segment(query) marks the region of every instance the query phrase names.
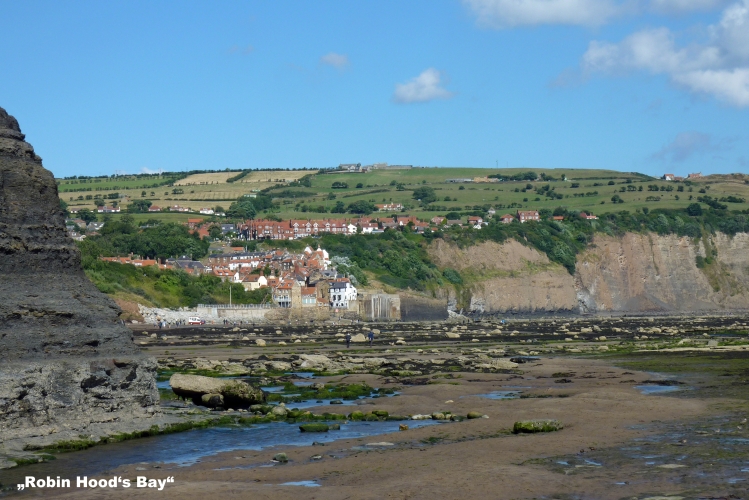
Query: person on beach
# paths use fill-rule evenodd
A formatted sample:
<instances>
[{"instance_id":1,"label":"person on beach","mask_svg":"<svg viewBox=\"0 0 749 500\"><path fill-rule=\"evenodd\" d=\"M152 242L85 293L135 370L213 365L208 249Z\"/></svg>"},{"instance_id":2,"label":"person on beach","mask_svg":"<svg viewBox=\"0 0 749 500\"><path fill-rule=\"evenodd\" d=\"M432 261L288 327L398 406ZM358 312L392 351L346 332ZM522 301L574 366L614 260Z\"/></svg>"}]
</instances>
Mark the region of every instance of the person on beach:
<instances>
[{"instance_id":1,"label":"person on beach","mask_svg":"<svg viewBox=\"0 0 749 500\"><path fill-rule=\"evenodd\" d=\"M369 343L370 343L370 347L373 347L374 333L371 329L368 335Z\"/></svg>"},{"instance_id":2,"label":"person on beach","mask_svg":"<svg viewBox=\"0 0 749 500\"><path fill-rule=\"evenodd\" d=\"M347 349L350 348L351 337L350 333L346 333L345 338L346 345Z\"/></svg>"}]
</instances>

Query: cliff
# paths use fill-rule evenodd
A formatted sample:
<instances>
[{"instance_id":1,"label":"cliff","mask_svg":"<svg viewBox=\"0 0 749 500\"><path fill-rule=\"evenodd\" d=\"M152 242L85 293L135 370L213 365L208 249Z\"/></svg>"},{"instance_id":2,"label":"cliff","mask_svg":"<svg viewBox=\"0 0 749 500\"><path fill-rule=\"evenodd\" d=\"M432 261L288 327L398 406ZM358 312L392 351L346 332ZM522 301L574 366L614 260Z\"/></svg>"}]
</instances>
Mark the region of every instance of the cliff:
<instances>
[{"instance_id":1,"label":"cliff","mask_svg":"<svg viewBox=\"0 0 749 500\"><path fill-rule=\"evenodd\" d=\"M79 253L73 241L68 237L53 175L42 166L42 161L25 139L16 120L0 107L0 446L14 441L59 434L62 440L81 433L106 432L106 426L116 426L118 430L151 427L148 417L154 413L159 401L154 375L156 367L154 360L143 356L133 342L131 332L118 321L119 309L112 300L97 290L82 271Z\"/></svg>"},{"instance_id":2,"label":"cliff","mask_svg":"<svg viewBox=\"0 0 749 500\"><path fill-rule=\"evenodd\" d=\"M597 236L592 247L578 257L576 269L576 281L582 312L681 312L749 309L749 235L741 233L732 238L720 233L705 240L671 235L637 234L628 233L622 237ZM704 257L709 256L713 262L701 269L696 266L697 255Z\"/></svg>"},{"instance_id":3,"label":"cliff","mask_svg":"<svg viewBox=\"0 0 749 500\"><path fill-rule=\"evenodd\" d=\"M488 242L463 249L438 239L429 248L429 255L439 267L452 267L460 272L466 283L442 290L451 310L475 313L655 313L742 310L749 310L749 234L739 234L733 237L719 234L703 239L628 233L621 237L597 235L587 250L578 256L575 276L571 275L562 267L550 262L544 254L513 240L500 244ZM696 266L697 255L710 258L710 263L700 269Z\"/></svg>"}]
</instances>

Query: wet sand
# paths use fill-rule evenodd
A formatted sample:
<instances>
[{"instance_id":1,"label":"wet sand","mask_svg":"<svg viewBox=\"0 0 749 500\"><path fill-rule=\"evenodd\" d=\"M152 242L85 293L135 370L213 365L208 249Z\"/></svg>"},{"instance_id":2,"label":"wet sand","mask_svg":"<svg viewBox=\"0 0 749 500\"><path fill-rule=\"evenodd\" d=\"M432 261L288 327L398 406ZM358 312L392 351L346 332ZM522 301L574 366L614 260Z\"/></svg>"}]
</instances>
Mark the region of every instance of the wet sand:
<instances>
[{"instance_id":1,"label":"wet sand","mask_svg":"<svg viewBox=\"0 0 749 500\"><path fill-rule=\"evenodd\" d=\"M679 469L653 468L637 482L622 472L592 465L577 467L574 474L556 471L544 464L544 459L574 455L583 463L598 450L616 448L648 434L648 426L655 422L688 421L709 415L720 401L641 394L634 386L654 377L650 374L612 367L604 361L555 357L521 365L522 375L462 373L431 380L438 383L403 388L401 397L366 400L362 409L384 409L393 414L410 414L449 410L458 415L477 410L490 418L448 423L363 439L336 441L325 446L281 447L259 451L234 451L204 458L201 462L185 468L162 464L135 464L122 466L100 477L145 475L150 478L176 478L161 491L134 488L114 490L34 491L27 496L58 496L62 498L152 498L178 499L207 497L276 499L283 498L354 499L406 498L631 498L679 491L675 484ZM517 419L556 418L566 425L560 432L517 436L508 432ZM524 396L545 396L503 400L493 400L474 396L500 390L520 390ZM383 378L372 375L350 375L330 378L347 382L363 381L381 387ZM272 463L273 455L284 451L290 459L288 464ZM283 482L314 481L317 487L283 486ZM570 383L558 383L560 372L565 372ZM390 442L393 446L365 446L377 442Z\"/></svg>"}]
</instances>

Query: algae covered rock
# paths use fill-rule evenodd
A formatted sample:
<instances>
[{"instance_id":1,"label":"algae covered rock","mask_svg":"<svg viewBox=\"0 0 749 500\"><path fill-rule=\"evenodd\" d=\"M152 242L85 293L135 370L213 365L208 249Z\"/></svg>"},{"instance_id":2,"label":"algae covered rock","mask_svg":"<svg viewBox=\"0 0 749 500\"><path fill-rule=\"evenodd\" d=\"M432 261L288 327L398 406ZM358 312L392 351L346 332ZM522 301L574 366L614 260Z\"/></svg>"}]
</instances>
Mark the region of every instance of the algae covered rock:
<instances>
[{"instance_id":1,"label":"algae covered rock","mask_svg":"<svg viewBox=\"0 0 749 500\"><path fill-rule=\"evenodd\" d=\"M170 379L170 384L174 393L181 397L190 398L197 404L205 404L202 400L205 394L221 395L225 404L233 408L247 408L265 401L265 396L262 390L258 388L240 380L228 380L210 377L181 374L174 374Z\"/></svg>"},{"instance_id":2,"label":"algae covered rock","mask_svg":"<svg viewBox=\"0 0 749 500\"><path fill-rule=\"evenodd\" d=\"M513 433L517 434L522 433L528 433L551 432L563 429L563 424L559 421L555 419L537 419L535 420L524 420L515 422L513 429Z\"/></svg>"},{"instance_id":3,"label":"algae covered rock","mask_svg":"<svg viewBox=\"0 0 749 500\"><path fill-rule=\"evenodd\" d=\"M205 394L201 396L201 401L202 405L210 408L223 407L224 405L224 397L220 394Z\"/></svg>"}]
</instances>

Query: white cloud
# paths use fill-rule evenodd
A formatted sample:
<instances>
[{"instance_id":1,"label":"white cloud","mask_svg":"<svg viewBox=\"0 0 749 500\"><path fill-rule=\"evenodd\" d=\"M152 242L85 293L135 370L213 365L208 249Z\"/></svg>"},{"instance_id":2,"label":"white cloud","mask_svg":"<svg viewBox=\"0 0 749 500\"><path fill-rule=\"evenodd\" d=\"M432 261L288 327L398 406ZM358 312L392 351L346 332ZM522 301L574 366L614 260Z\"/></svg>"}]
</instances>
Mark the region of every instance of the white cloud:
<instances>
[{"instance_id":1,"label":"white cloud","mask_svg":"<svg viewBox=\"0 0 749 500\"><path fill-rule=\"evenodd\" d=\"M725 4L725 0L650 0L649 10L662 14L673 14L677 15L697 11L708 11L719 7Z\"/></svg>"},{"instance_id":2,"label":"white cloud","mask_svg":"<svg viewBox=\"0 0 749 500\"><path fill-rule=\"evenodd\" d=\"M721 21L708 29L709 38L707 42L690 44L681 47L677 46L676 37L669 29L663 28L641 31L633 34L618 43L592 41L582 59L581 64L584 74L601 73L613 75L639 70L666 75L675 83L692 92L711 95L735 106L749 106L749 0L730 5L724 12Z\"/></svg>"},{"instance_id":3,"label":"white cloud","mask_svg":"<svg viewBox=\"0 0 749 500\"><path fill-rule=\"evenodd\" d=\"M670 143L657 152L652 155L652 159L675 162L683 162L696 154L719 149L719 146L715 144L711 135L693 131L678 133L676 138Z\"/></svg>"},{"instance_id":4,"label":"white cloud","mask_svg":"<svg viewBox=\"0 0 749 500\"><path fill-rule=\"evenodd\" d=\"M612 0L462 0L476 16L480 25L492 28L502 28L527 25L557 24L591 26L596 26L605 24L612 18L619 15L623 12L623 7Z\"/></svg>"},{"instance_id":5,"label":"white cloud","mask_svg":"<svg viewBox=\"0 0 749 500\"><path fill-rule=\"evenodd\" d=\"M447 99L455 95L440 86L441 74L438 70L429 67L418 76L403 84L396 84L393 99L396 102L403 103L424 102L439 99Z\"/></svg>"},{"instance_id":6,"label":"white cloud","mask_svg":"<svg viewBox=\"0 0 749 500\"><path fill-rule=\"evenodd\" d=\"M349 65L349 60L348 56L331 52L321 57L320 60L321 63L335 67L341 69Z\"/></svg>"},{"instance_id":7,"label":"white cloud","mask_svg":"<svg viewBox=\"0 0 749 500\"><path fill-rule=\"evenodd\" d=\"M742 69L724 70L715 70L695 71L682 74L673 75L674 80L679 83L694 91L713 95L722 100L740 107L749 107L749 68L740 68Z\"/></svg>"}]
</instances>

